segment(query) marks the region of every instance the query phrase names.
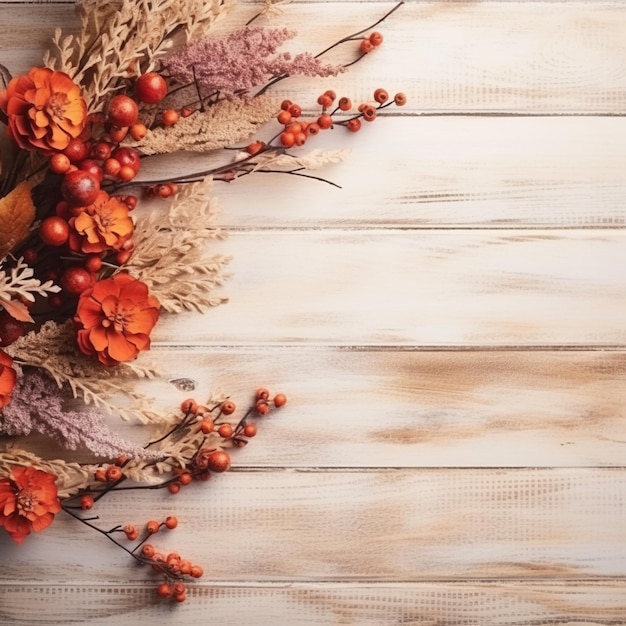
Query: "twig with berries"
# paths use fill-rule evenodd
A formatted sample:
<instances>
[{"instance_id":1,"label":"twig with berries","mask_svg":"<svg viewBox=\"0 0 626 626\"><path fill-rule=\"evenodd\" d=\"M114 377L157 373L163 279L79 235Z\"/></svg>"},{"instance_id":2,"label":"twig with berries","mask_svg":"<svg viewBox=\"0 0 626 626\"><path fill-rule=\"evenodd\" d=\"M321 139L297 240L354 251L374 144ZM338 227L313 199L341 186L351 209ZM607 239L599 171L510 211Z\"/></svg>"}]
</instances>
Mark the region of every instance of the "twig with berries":
<instances>
[{"instance_id":1,"label":"twig with berries","mask_svg":"<svg viewBox=\"0 0 626 626\"><path fill-rule=\"evenodd\" d=\"M171 465L170 475L155 484L122 484L136 476L132 471L135 462L127 458L119 458L116 463L100 467L94 473L95 482L104 486L84 489L62 502L62 509L73 518L101 534L141 564L149 566L163 578L157 588L157 596L181 602L187 598L187 582L203 575L203 568L173 552L167 554L158 550L149 540L163 528L173 530L179 523L176 516L168 515L163 521L149 520L142 527L132 523L119 524L107 530L97 525L98 516L86 516L103 497L114 491L141 489L166 489L174 495L194 481L208 481L213 473L223 473L231 468L231 455L224 448L245 446L257 433L257 424L251 421L252 416L263 417L273 408L280 408L288 402L284 394L278 393L270 401L270 393L265 387L256 391L253 403L238 420L230 421L237 410L236 403L229 399L208 406L199 404L193 397L181 402L181 418L161 436L149 442L145 448L156 447L164 450L164 457L151 463Z\"/></svg>"}]
</instances>

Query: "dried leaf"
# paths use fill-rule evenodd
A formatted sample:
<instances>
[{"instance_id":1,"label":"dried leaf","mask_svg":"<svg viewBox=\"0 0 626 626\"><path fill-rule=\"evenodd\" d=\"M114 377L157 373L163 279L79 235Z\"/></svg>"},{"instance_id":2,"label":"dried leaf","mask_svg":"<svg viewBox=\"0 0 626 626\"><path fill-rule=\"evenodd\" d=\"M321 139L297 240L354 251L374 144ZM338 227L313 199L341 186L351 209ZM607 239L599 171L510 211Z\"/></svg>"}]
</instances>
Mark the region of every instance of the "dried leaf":
<instances>
[{"instance_id":1,"label":"dried leaf","mask_svg":"<svg viewBox=\"0 0 626 626\"><path fill-rule=\"evenodd\" d=\"M15 245L24 240L28 234L30 226L35 216L35 208L31 196L31 188L28 183L22 182L6 196L0 199L0 259L13 249Z\"/></svg>"}]
</instances>

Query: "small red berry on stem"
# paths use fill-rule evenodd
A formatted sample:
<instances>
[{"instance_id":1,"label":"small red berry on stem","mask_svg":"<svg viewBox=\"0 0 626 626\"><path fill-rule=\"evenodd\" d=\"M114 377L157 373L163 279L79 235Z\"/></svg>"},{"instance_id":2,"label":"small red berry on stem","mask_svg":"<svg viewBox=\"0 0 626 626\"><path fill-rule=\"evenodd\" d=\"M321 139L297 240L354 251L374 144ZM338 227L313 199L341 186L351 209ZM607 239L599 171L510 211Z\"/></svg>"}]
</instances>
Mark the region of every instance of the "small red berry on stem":
<instances>
[{"instance_id":1,"label":"small red berry on stem","mask_svg":"<svg viewBox=\"0 0 626 626\"><path fill-rule=\"evenodd\" d=\"M274 397L273 402L275 406L275 407L279 408L285 405L287 401L287 399L285 395L281 393L279 393Z\"/></svg>"},{"instance_id":2,"label":"small red berry on stem","mask_svg":"<svg viewBox=\"0 0 626 626\"><path fill-rule=\"evenodd\" d=\"M381 45L383 41L383 36L380 32L376 31L373 31L369 36L369 40L372 45L372 46L376 47Z\"/></svg>"},{"instance_id":3,"label":"small red berry on stem","mask_svg":"<svg viewBox=\"0 0 626 626\"><path fill-rule=\"evenodd\" d=\"M221 412L225 415L230 415L234 413L236 409L236 405L233 401L228 400L224 402L223 402L220 408L221 408Z\"/></svg>"},{"instance_id":4,"label":"small red berry on stem","mask_svg":"<svg viewBox=\"0 0 626 626\"><path fill-rule=\"evenodd\" d=\"M139 101L149 104L155 104L161 101L167 94L167 84L161 75L155 72L149 72L140 76L135 83L135 94Z\"/></svg>"},{"instance_id":5,"label":"small red berry on stem","mask_svg":"<svg viewBox=\"0 0 626 626\"><path fill-rule=\"evenodd\" d=\"M57 216L49 216L42 221L39 227L39 236L44 243L51 246L60 246L66 243L69 237L69 233L70 231L68 223L65 219Z\"/></svg>"}]
</instances>

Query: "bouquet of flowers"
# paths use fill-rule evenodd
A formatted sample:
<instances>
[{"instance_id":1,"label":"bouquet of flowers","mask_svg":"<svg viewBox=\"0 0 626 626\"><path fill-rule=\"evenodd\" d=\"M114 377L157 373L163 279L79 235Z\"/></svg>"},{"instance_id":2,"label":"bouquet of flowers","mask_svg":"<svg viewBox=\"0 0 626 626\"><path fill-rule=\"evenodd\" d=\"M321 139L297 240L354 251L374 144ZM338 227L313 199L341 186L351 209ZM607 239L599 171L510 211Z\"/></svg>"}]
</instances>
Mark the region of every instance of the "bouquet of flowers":
<instances>
[{"instance_id":1,"label":"bouquet of flowers","mask_svg":"<svg viewBox=\"0 0 626 626\"><path fill-rule=\"evenodd\" d=\"M211 242L225 235L216 224L217 207L212 191L215 181L229 181L258 172L276 172L325 180L309 172L344 158L344 151L306 150L317 135L340 126L355 133L388 105L404 105L406 96L375 89L371 100L354 108L350 98L327 89L318 97L315 114L304 115L300 103L273 98L271 87L291 76L334 77L382 44L383 35L374 29L400 5L366 29L349 34L319 54L282 52L282 46L296 34L286 29L259 25L261 17L278 9L271 0L245 26L211 37L212 28L236 7L234 0L77 0L81 31L67 36L57 30L41 65L16 78L0 65L3 87L0 93L0 122L4 125L0 158L0 434L6 437L0 452L0 525L17 542L48 527L61 510L100 533L141 563L150 565L162 578L158 594L182 602L187 579L202 576L202 567L176 554L162 555L148 540L160 529L177 527L176 516L102 529L88 511L109 492L125 488L167 488L171 493L230 468L229 448L242 447L258 432L255 419L286 403L286 397L260 387L241 416L231 398L217 395L201 403L191 397L166 415L155 409L134 382L159 374L144 357L159 316L206 310L225 301L213 291L224 282L227 257L211 253ZM219 164L171 178L149 179L139 176L151 156L186 151L229 155ZM105 424L104 412L151 425L150 441L144 446L126 440ZM53 439L67 451L63 458L42 458L23 445L34 434ZM344 44L354 47L352 62L335 65L324 60L331 49ZM80 464L71 458L73 450L89 450L93 461ZM256 135L269 129L272 137L262 140ZM158 206L144 199L166 199Z\"/></svg>"}]
</instances>

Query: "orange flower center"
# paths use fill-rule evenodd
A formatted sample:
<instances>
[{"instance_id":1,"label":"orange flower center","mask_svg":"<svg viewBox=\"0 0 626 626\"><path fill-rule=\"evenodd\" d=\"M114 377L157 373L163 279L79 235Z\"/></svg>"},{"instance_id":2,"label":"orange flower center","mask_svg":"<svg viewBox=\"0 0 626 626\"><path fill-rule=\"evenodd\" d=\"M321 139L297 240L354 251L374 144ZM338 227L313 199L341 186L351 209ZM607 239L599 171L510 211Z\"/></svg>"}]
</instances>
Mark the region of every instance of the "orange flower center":
<instances>
[{"instance_id":1,"label":"orange flower center","mask_svg":"<svg viewBox=\"0 0 626 626\"><path fill-rule=\"evenodd\" d=\"M122 333L126 326L127 322L126 318L123 313L117 310L115 312L109 315L104 319L102 321L102 326L106 328L113 326L116 332Z\"/></svg>"},{"instance_id":2,"label":"orange flower center","mask_svg":"<svg viewBox=\"0 0 626 626\"><path fill-rule=\"evenodd\" d=\"M17 507L21 514L32 512L37 504L37 500L31 490L25 489L19 492L17 499Z\"/></svg>"},{"instance_id":3,"label":"orange flower center","mask_svg":"<svg viewBox=\"0 0 626 626\"><path fill-rule=\"evenodd\" d=\"M47 110L50 115L57 118L62 119L64 118L65 110L68 104L68 99L66 94L61 92L57 92L52 94L46 105Z\"/></svg>"}]
</instances>

